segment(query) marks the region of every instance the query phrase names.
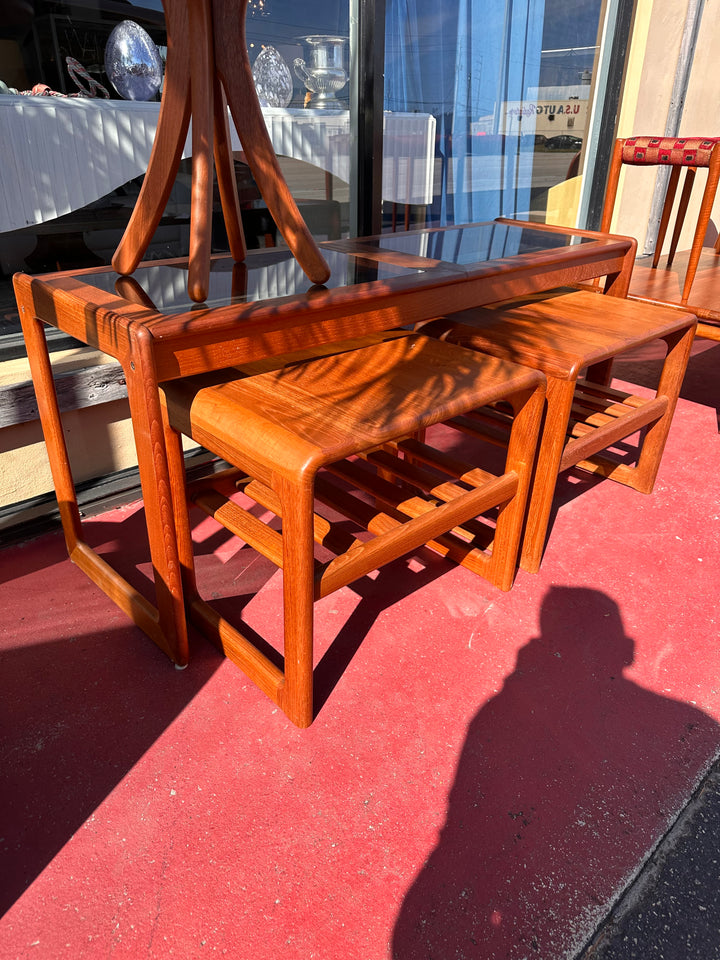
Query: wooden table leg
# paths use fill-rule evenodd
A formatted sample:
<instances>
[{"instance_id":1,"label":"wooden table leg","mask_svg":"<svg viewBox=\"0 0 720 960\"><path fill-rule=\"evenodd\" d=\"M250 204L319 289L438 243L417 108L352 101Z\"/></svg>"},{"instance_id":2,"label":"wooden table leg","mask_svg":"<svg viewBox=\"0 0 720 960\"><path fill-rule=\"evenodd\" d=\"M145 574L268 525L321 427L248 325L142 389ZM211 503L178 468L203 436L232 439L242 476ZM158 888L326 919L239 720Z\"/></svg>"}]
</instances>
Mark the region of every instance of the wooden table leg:
<instances>
[{"instance_id":1,"label":"wooden table leg","mask_svg":"<svg viewBox=\"0 0 720 960\"><path fill-rule=\"evenodd\" d=\"M612 370L614 358L609 358L606 360L588 367L586 378L591 382L606 386L610 384L612 377Z\"/></svg>"},{"instance_id":2,"label":"wooden table leg","mask_svg":"<svg viewBox=\"0 0 720 960\"><path fill-rule=\"evenodd\" d=\"M565 446L566 434L576 385L575 381L571 381L548 377L546 415L538 448L537 461L528 509L526 526L520 562L521 568L533 574L540 569L563 450Z\"/></svg>"},{"instance_id":3,"label":"wooden table leg","mask_svg":"<svg viewBox=\"0 0 720 960\"><path fill-rule=\"evenodd\" d=\"M156 544L153 559L157 604L156 608L104 560L86 541L78 507L76 491L62 424L43 324L35 318L25 305L20 304L20 314L47 452L69 557L178 665L187 664L188 654L184 615L178 617L178 609L182 612L182 593L178 591L172 575L166 571L172 567L173 542ZM145 488L155 481L146 477ZM175 596L170 595L168 585L175 590Z\"/></svg>"},{"instance_id":4,"label":"wooden table leg","mask_svg":"<svg viewBox=\"0 0 720 960\"><path fill-rule=\"evenodd\" d=\"M664 338L669 349L662 370L657 390L658 397L673 398L662 417L650 425L647 429L636 467L629 476L628 485L641 492L648 494L652 492L661 459L659 451L663 451L672 422L680 387L684 376L695 335L695 328L691 327Z\"/></svg>"},{"instance_id":5,"label":"wooden table leg","mask_svg":"<svg viewBox=\"0 0 720 960\"><path fill-rule=\"evenodd\" d=\"M150 336L145 328L140 328L133 342L129 364L125 369L132 424L135 440L146 521L155 582L156 600L160 627L166 640L168 654L177 665L188 663L188 643L182 584L182 570L179 559L174 519L173 494L169 473L161 407L151 350Z\"/></svg>"},{"instance_id":6,"label":"wooden table leg","mask_svg":"<svg viewBox=\"0 0 720 960\"><path fill-rule=\"evenodd\" d=\"M521 534L532 472L532 463L528 461L535 449L534 442L541 424L544 405L544 392L529 391L506 398L513 408L513 422L506 456L505 471L515 473L522 480L515 495L510 502L503 505L498 514L496 530L491 553L489 578L502 590L510 590L515 579L517 555L512 546L517 543L516 535Z\"/></svg>"},{"instance_id":7,"label":"wooden table leg","mask_svg":"<svg viewBox=\"0 0 720 960\"><path fill-rule=\"evenodd\" d=\"M68 452L65 441L44 328L42 323L29 314L22 304L19 311L39 413L62 524L68 551L71 555L82 538L82 528L74 483L70 472Z\"/></svg>"},{"instance_id":8,"label":"wooden table leg","mask_svg":"<svg viewBox=\"0 0 720 960\"><path fill-rule=\"evenodd\" d=\"M625 254L621 271L606 277L603 293L608 296L627 298L636 256L636 244L633 244L632 248ZM612 378L613 359L611 358L589 368L586 375L588 380L608 387Z\"/></svg>"},{"instance_id":9,"label":"wooden table leg","mask_svg":"<svg viewBox=\"0 0 720 960\"><path fill-rule=\"evenodd\" d=\"M606 277L605 284L603 289L604 295L627 298L628 294L636 257L637 253L637 245L634 240L632 245L623 258L623 265L621 271L615 274L611 274Z\"/></svg>"},{"instance_id":10,"label":"wooden table leg","mask_svg":"<svg viewBox=\"0 0 720 960\"><path fill-rule=\"evenodd\" d=\"M280 692L280 704L293 723L301 727L309 727L313 718L313 618L314 582L313 483L304 483L303 487L281 478L280 494L283 507L283 574L285 657L284 670L285 680Z\"/></svg>"},{"instance_id":11,"label":"wooden table leg","mask_svg":"<svg viewBox=\"0 0 720 960\"><path fill-rule=\"evenodd\" d=\"M548 377L546 419L538 451L537 463L528 511L528 516L520 566L528 572L537 572L542 558L557 480L566 439L566 434L577 382ZM694 338L695 328L691 326L662 339L668 344L668 352L661 374L657 392L658 397L668 399L667 407L662 416L648 425L636 466L623 472L622 482L643 494L652 492L663 450L672 421L679 389Z\"/></svg>"}]
</instances>

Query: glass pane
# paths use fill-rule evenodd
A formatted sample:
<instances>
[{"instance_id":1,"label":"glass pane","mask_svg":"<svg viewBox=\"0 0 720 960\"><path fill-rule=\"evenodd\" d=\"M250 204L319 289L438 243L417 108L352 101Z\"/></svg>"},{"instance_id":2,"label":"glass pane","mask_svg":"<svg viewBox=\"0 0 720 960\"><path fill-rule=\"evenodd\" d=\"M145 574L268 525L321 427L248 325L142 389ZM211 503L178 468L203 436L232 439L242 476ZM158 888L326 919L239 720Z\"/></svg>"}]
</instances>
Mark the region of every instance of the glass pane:
<instances>
[{"instance_id":1,"label":"glass pane","mask_svg":"<svg viewBox=\"0 0 720 960\"><path fill-rule=\"evenodd\" d=\"M441 231L414 230L409 232L384 234L381 238L359 242L365 247L397 252L463 266L483 264L488 261L595 241L591 237L549 232L502 223L487 222L479 225L461 226Z\"/></svg>"},{"instance_id":2,"label":"glass pane","mask_svg":"<svg viewBox=\"0 0 720 960\"><path fill-rule=\"evenodd\" d=\"M602 0L581 0L570 7L562 0L462 0L442 5L433 0L387 0L385 106L386 112L385 169L395 165L399 177L410 168L408 157L388 139L388 122L399 123L401 117L413 117L415 124L434 131L434 149L422 161L414 156L416 181L425 178L427 190L422 202L411 190L391 196L393 221L396 226L399 204L422 204L411 211L411 220L430 220L441 224L480 221L501 215L546 220L549 188L575 175L587 127L589 100Z\"/></svg>"},{"instance_id":3,"label":"glass pane","mask_svg":"<svg viewBox=\"0 0 720 960\"><path fill-rule=\"evenodd\" d=\"M347 234L350 125L349 104L349 11L348 0L312 0L304 4L291 0L250 0L246 24L249 56L269 131L285 177L311 232L319 239L334 239ZM275 235L274 241L282 245L282 237ZM262 201L253 204L262 208Z\"/></svg>"},{"instance_id":4,"label":"glass pane","mask_svg":"<svg viewBox=\"0 0 720 960\"><path fill-rule=\"evenodd\" d=\"M41 79L60 93L78 92L64 65L66 55L78 60L91 78L110 92L110 101L28 96L3 98L0 128L14 150L5 167L18 173L13 183L5 176L0 203L0 356L19 355L23 348L10 280L15 271L38 273L109 263L139 194L159 108L158 102L140 103L123 100L104 71L104 51L111 32L123 18L133 20L147 32L164 57L166 41L162 0L131 0L130 4L100 4L93 0L41 4L42 14L1 30L7 34L18 69L5 77L19 90L28 90ZM348 229L350 116L348 108L349 0L250 0L246 21L248 51L270 136L286 179L311 232L320 240L340 238ZM149 260L186 256L189 244L191 160L183 159L162 220L144 257ZM284 244L254 182L237 138L233 144L244 231L249 248ZM217 190L213 213L213 252L229 249Z\"/></svg>"},{"instance_id":5,"label":"glass pane","mask_svg":"<svg viewBox=\"0 0 720 960\"><path fill-rule=\"evenodd\" d=\"M307 296L316 302L322 292L348 286L403 278L438 270L466 275L485 271L487 262L580 244L597 243L592 237L540 230L533 226L490 222L478 225L451 227L443 230L423 229L359 239L344 249L325 248L324 253L331 271L328 281L321 286L312 284L288 249L279 248L254 252L244 263L234 264L230 257L214 259L211 267L209 297L202 305L190 302L187 295L188 279L186 261L165 261L140 267L132 277L120 277L111 270L89 272L81 278L88 285L167 314L193 312L236 303L257 302L292 296Z\"/></svg>"},{"instance_id":6,"label":"glass pane","mask_svg":"<svg viewBox=\"0 0 720 960\"><path fill-rule=\"evenodd\" d=\"M200 311L234 303L255 302L291 296L306 295L313 296L316 289L331 289L423 273L422 267L409 267L392 263L386 264L332 250L324 252L332 274L323 288L315 288L288 249L274 249L249 257L245 264L234 264L229 257L213 260L211 268L208 300L201 305L193 303L187 296L187 271L183 263L161 262L139 268L132 277L120 277L112 271L92 273L82 278L87 284L134 302L141 302L167 314Z\"/></svg>"}]
</instances>

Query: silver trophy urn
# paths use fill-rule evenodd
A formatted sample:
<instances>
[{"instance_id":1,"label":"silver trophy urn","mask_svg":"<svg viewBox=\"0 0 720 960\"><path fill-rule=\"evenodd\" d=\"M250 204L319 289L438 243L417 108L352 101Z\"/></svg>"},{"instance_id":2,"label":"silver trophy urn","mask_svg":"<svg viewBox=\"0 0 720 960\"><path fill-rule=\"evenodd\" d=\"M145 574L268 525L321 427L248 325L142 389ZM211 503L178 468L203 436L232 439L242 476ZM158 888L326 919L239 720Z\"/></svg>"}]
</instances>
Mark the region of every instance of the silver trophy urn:
<instances>
[{"instance_id":1,"label":"silver trophy urn","mask_svg":"<svg viewBox=\"0 0 720 960\"><path fill-rule=\"evenodd\" d=\"M303 82L311 95L306 105L318 109L343 109L335 95L347 84L347 73L343 67L343 48L345 38L335 36L313 35L302 38L308 49L308 63L299 57L294 60L295 73Z\"/></svg>"}]
</instances>

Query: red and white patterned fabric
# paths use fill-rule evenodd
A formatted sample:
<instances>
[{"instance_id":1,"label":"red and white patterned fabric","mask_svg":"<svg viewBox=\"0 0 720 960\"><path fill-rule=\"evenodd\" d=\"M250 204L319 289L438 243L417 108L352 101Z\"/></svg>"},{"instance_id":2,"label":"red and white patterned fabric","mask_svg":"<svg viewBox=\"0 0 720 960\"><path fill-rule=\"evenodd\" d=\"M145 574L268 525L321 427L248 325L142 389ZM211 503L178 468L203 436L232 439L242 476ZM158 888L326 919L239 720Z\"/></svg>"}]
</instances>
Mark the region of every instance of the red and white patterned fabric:
<instances>
[{"instance_id":1,"label":"red and white patterned fabric","mask_svg":"<svg viewBox=\"0 0 720 960\"><path fill-rule=\"evenodd\" d=\"M36 96L66 98L95 98L99 96L104 99L111 99L108 91L99 81L95 80L79 62L72 57L66 56L66 65L72 80L79 89L78 93L65 94L54 90L44 83L37 83L29 90L20 91L15 88L5 88L4 92L26 96Z\"/></svg>"},{"instance_id":2,"label":"red and white patterned fabric","mask_svg":"<svg viewBox=\"0 0 720 960\"><path fill-rule=\"evenodd\" d=\"M702 138L698 137L688 138L658 137L632 137L625 140L622 153L622 162L626 164L643 165L665 165L702 167L709 166L711 155L720 138Z\"/></svg>"}]
</instances>

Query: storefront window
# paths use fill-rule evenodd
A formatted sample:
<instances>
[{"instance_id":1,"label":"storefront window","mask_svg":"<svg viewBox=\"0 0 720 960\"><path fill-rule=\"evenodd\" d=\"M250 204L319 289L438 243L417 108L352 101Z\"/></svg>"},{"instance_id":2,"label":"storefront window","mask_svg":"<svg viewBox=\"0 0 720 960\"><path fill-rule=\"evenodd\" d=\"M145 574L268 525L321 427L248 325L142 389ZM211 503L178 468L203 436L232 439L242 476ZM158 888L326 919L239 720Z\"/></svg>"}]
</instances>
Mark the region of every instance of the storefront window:
<instances>
[{"instance_id":1,"label":"storefront window","mask_svg":"<svg viewBox=\"0 0 720 960\"><path fill-rule=\"evenodd\" d=\"M124 101L105 71L106 45L113 29L124 19L139 25L163 59L167 52L163 8L160 0L72 0L8 0L12 8L0 25L1 79L10 92L0 96L0 122L7 151L12 144L12 156L4 158L15 179L5 176L0 199L0 359L18 355L23 351L10 278L16 270L37 273L109 263L138 195L157 116L158 104ZM266 121L286 178L310 229L321 240L347 234L349 222L349 0L310 0L302 5L292 0L250 0L246 21L248 52ZM191 158L183 160L162 222L146 254L148 260L188 254ZM241 141L233 143L244 229L249 248L282 242L244 160ZM227 242L218 198L213 219L213 250L222 252ZM63 97L18 96L41 83ZM98 109L87 111L75 97L87 91L94 93ZM81 87L71 73L68 58L80 65ZM51 331L54 346L65 343Z\"/></svg>"},{"instance_id":2,"label":"storefront window","mask_svg":"<svg viewBox=\"0 0 720 960\"><path fill-rule=\"evenodd\" d=\"M584 0L569 7L561 0L460 0L452 4L439 4L432 0L387 0L385 107L387 111L425 114L436 122L432 197L425 216L439 223L484 220L503 215L545 220L548 189L576 173L586 136L602 0Z\"/></svg>"},{"instance_id":3,"label":"storefront window","mask_svg":"<svg viewBox=\"0 0 720 960\"><path fill-rule=\"evenodd\" d=\"M250 0L246 24L248 52L269 131L287 181L313 234L322 240L375 229L394 230L421 224L488 220L500 215L546 220L549 190L581 171L598 47L601 0L580 0L570 8L559 0L334 0ZM166 51L162 0L12 0L0 27L1 79L9 88L28 89L40 81L60 93L78 92L66 66L68 56L80 64L88 80L108 89L112 101L92 130L54 128L61 111L50 102L33 109L47 118L45 125L34 117L38 148L5 130L3 137L16 151L5 167L17 176L3 178L4 199L0 196L0 357L23 350L9 278L16 269L34 273L110 262L142 183L143 163L120 178L108 175L116 159L133 159L143 129L151 130L153 104L134 106L122 100L105 74L103 54L109 34L120 20L132 20L146 31L162 58ZM190 158L183 161L164 219L148 251L148 259L187 254ZM236 141L236 169L248 246L282 243L242 157L241 143ZM0 119L30 111L30 102L43 98L0 95ZM213 249L227 249L219 204L213 222ZM371 183L371 215L357 215L367 196L358 194L358 184ZM383 130L382 151L375 149L372 130ZM379 47L376 59L367 58L368 37ZM358 32L359 11L366 20Z\"/></svg>"}]
</instances>

